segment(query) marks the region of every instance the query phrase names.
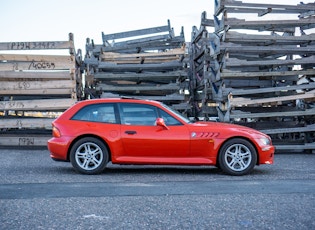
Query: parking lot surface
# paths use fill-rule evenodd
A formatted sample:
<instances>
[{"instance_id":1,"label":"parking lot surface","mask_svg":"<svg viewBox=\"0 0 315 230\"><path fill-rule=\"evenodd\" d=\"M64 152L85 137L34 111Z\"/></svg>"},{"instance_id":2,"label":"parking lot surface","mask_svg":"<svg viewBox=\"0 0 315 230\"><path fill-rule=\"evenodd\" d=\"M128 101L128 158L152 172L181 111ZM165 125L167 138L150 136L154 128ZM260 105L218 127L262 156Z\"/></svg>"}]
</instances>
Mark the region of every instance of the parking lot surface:
<instances>
[{"instance_id":1,"label":"parking lot surface","mask_svg":"<svg viewBox=\"0 0 315 230\"><path fill-rule=\"evenodd\" d=\"M256 167L252 174L240 177L228 176L215 167L137 166L118 166L110 164L104 173L92 176L77 174L69 163L57 162L50 159L47 149L26 150L8 149L0 149L0 229L58 229L62 228L73 229L315 229L315 166L315 154L275 154L275 165L263 165Z\"/></svg>"}]
</instances>

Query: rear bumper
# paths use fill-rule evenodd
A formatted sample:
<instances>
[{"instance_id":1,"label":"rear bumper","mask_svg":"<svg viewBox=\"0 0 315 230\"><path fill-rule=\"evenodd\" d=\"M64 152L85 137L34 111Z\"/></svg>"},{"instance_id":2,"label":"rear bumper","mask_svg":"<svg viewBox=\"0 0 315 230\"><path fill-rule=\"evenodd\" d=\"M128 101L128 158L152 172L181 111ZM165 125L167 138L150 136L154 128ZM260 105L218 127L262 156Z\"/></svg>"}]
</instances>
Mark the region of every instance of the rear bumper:
<instances>
[{"instance_id":1,"label":"rear bumper","mask_svg":"<svg viewBox=\"0 0 315 230\"><path fill-rule=\"evenodd\" d=\"M60 138L53 138L49 139L47 145L48 149L50 152L50 156L53 160L60 161L69 161L68 156L68 152L71 141L71 139L66 137L62 137Z\"/></svg>"}]
</instances>

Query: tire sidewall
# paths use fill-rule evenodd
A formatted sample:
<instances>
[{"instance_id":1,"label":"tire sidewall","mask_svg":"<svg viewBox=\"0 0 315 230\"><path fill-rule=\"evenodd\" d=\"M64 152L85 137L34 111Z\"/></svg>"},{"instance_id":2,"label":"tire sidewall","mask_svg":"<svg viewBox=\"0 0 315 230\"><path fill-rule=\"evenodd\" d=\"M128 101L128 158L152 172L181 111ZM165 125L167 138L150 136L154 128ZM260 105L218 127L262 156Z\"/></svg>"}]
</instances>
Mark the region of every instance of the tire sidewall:
<instances>
[{"instance_id":1,"label":"tire sidewall","mask_svg":"<svg viewBox=\"0 0 315 230\"><path fill-rule=\"evenodd\" d=\"M93 175L94 174L98 174L104 171L105 168L108 162L108 157L109 159L108 152L108 151L106 147L102 141L96 138L92 137L87 137L80 139L74 143L70 151L70 161L75 170L80 173L85 174ZM103 158L101 164L96 168L92 170L86 170L80 167L77 163L75 157L77 149L83 144L89 142L91 142L95 144L102 150Z\"/></svg>"},{"instance_id":2,"label":"tire sidewall","mask_svg":"<svg viewBox=\"0 0 315 230\"><path fill-rule=\"evenodd\" d=\"M222 171L227 174L235 176L240 176L245 175L251 172L255 166L257 161L257 152L253 145L248 141L244 139L238 138L233 138L235 139L231 139L224 143L221 148L219 154L219 165ZM251 161L248 167L245 169L241 171L235 171L233 170L226 164L225 159L225 155L228 148L235 144L241 144L245 146L250 150L251 154Z\"/></svg>"}]
</instances>

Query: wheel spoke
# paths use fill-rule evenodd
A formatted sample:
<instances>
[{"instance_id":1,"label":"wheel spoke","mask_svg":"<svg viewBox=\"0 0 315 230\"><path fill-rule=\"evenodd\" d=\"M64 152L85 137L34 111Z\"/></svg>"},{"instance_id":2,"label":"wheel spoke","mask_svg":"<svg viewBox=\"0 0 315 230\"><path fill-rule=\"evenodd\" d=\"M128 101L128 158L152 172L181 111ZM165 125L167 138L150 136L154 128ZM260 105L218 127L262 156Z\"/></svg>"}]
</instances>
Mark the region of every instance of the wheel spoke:
<instances>
[{"instance_id":1,"label":"wheel spoke","mask_svg":"<svg viewBox=\"0 0 315 230\"><path fill-rule=\"evenodd\" d=\"M250 165L251 159L251 153L250 151L245 145L241 144L236 144L232 145L226 150L225 155L225 161L228 167L233 170L236 171L240 171L244 170Z\"/></svg>"}]
</instances>

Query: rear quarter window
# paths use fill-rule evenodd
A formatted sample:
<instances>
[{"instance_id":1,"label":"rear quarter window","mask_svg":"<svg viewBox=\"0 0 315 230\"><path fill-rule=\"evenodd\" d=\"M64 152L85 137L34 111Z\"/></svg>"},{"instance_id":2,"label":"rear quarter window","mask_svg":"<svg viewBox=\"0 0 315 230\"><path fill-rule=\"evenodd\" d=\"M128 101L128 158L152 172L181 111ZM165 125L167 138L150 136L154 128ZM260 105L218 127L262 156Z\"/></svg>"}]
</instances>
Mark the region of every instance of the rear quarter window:
<instances>
[{"instance_id":1,"label":"rear quarter window","mask_svg":"<svg viewBox=\"0 0 315 230\"><path fill-rule=\"evenodd\" d=\"M95 104L91 105L88 105L80 109L71 119L72 120L87 121L95 122L108 123L118 123L117 118L115 114L115 111L114 104Z\"/></svg>"}]
</instances>

